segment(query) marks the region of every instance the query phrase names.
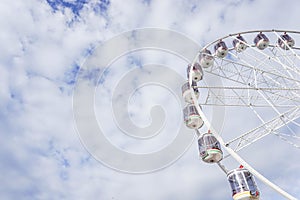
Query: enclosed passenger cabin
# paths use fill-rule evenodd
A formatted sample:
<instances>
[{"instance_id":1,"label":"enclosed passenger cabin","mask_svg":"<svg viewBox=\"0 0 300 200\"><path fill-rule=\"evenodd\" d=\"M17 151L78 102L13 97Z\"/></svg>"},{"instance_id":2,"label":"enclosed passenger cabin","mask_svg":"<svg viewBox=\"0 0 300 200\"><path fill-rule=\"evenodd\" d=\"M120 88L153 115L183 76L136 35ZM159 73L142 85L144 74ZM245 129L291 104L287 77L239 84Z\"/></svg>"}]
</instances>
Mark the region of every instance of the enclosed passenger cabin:
<instances>
[{"instance_id":1,"label":"enclosed passenger cabin","mask_svg":"<svg viewBox=\"0 0 300 200\"><path fill-rule=\"evenodd\" d=\"M195 63L192 68L191 75L193 77L191 77L193 81L197 82L201 80L202 80L203 76L203 72L202 68L199 63ZM187 78L189 79L190 74L191 64L189 64L187 70Z\"/></svg>"},{"instance_id":2,"label":"enclosed passenger cabin","mask_svg":"<svg viewBox=\"0 0 300 200\"><path fill-rule=\"evenodd\" d=\"M204 134L199 137L198 142L199 152L200 156L204 162L211 163L216 163L223 159L223 154L221 148L221 146L217 139L209 132Z\"/></svg>"},{"instance_id":3,"label":"enclosed passenger cabin","mask_svg":"<svg viewBox=\"0 0 300 200\"><path fill-rule=\"evenodd\" d=\"M247 45L245 39L240 35L238 35L233 41L233 45L235 49L237 52L241 52L245 50L247 47Z\"/></svg>"},{"instance_id":4,"label":"enclosed passenger cabin","mask_svg":"<svg viewBox=\"0 0 300 200\"><path fill-rule=\"evenodd\" d=\"M186 82L183 86L182 84L182 95L185 101L185 102L189 103L193 103L193 101L191 93L191 87L189 83L190 82ZM192 87L194 91L196 98L200 97L199 96L199 91L197 87L197 83L194 81L192 81Z\"/></svg>"},{"instance_id":5,"label":"enclosed passenger cabin","mask_svg":"<svg viewBox=\"0 0 300 200\"><path fill-rule=\"evenodd\" d=\"M209 50L206 49L202 51L199 56L200 65L205 68L207 68L213 65L214 59L214 58Z\"/></svg>"},{"instance_id":6,"label":"enclosed passenger cabin","mask_svg":"<svg viewBox=\"0 0 300 200\"><path fill-rule=\"evenodd\" d=\"M240 166L240 167L231 171L227 174L228 181L229 181L232 191L232 195L234 200L259 200L259 196L260 194L256 185L253 175L246 169L242 167L244 166Z\"/></svg>"},{"instance_id":7,"label":"enclosed passenger cabin","mask_svg":"<svg viewBox=\"0 0 300 200\"><path fill-rule=\"evenodd\" d=\"M224 41L219 41L214 47L215 53L217 57L222 58L226 57L227 53L228 53L228 49Z\"/></svg>"},{"instance_id":8,"label":"enclosed passenger cabin","mask_svg":"<svg viewBox=\"0 0 300 200\"><path fill-rule=\"evenodd\" d=\"M295 43L294 39L290 37L287 33L284 33L284 34L279 37L281 38L278 38L278 43L281 48L285 50L290 50L288 49L292 47L296 44Z\"/></svg>"},{"instance_id":9,"label":"enclosed passenger cabin","mask_svg":"<svg viewBox=\"0 0 300 200\"><path fill-rule=\"evenodd\" d=\"M192 104L188 104L183 110L184 117L184 121L187 127L193 129L197 129L202 127L204 123L204 122L201 117L197 111L196 107Z\"/></svg>"},{"instance_id":10,"label":"enclosed passenger cabin","mask_svg":"<svg viewBox=\"0 0 300 200\"><path fill-rule=\"evenodd\" d=\"M254 39L254 41L255 45L258 49L263 50L268 47L269 43L269 40L265 34L261 33L259 33Z\"/></svg>"}]
</instances>

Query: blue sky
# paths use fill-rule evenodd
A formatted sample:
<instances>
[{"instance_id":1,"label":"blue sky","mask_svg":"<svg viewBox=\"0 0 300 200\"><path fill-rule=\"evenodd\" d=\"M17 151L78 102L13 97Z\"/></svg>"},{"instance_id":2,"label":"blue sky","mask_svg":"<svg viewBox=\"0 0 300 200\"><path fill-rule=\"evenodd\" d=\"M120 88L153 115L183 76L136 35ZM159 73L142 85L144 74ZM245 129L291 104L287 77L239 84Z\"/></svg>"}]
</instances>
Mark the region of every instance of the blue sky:
<instances>
[{"instance_id":1,"label":"blue sky","mask_svg":"<svg viewBox=\"0 0 300 200\"><path fill-rule=\"evenodd\" d=\"M1 42L0 67L0 178L1 182L0 199L67 199L136 200L145 199L166 200L231 199L230 189L225 176L217 166L205 164L199 161L196 143L192 144L185 154L172 165L156 172L137 175L119 172L104 165L93 158L83 146L77 133L72 110L72 94L77 75L81 73L88 79L95 79L94 74L100 71L80 72L80 67L97 46L123 32L148 27L152 27L177 31L196 42L201 46L222 36L241 31L256 29L277 29L299 30L300 26L297 20L300 16L299 11L300 2L293 0L280 1L214 0L210 1L182 0L176 1L142 0L116 1L102 0L35 0L15 1L3 0L0 9ZM168 132L174 132L172 122L179 124L182 116L178 114L180 108L174 108L177 104L169 99L173 95L164 96L164 91L157 87L142 89L129 100L137 105L129 105L132 119L145 126L151 123L150 111L153 105L159 104L164 106L167 117L164 134L155 140L138 142L128 138L117 129L112 117L103 116L103 113L111 114L110 106L112 87L116 85L125 72L146 63L157 62L171 67L185 78L185 62L164 53L146 51L138 53L133 53L113 64L105 74L107 81L103 81L98 88L96 114L111 141L127 151L140 152L151 152L168 144ZM300 199L299 150L295 150L274 137L269 136L244 150L240 153L262 173L295 196ZM283 198L258 181L262 194L262 199L278 200ZM238 117L234 117L236 125L245 123ZM230 167L239 165L229 158L228 162ZM138 112L144 108L146 115ZM295 162L290 162L291 157Z\"/></svg>"}]
</instances>

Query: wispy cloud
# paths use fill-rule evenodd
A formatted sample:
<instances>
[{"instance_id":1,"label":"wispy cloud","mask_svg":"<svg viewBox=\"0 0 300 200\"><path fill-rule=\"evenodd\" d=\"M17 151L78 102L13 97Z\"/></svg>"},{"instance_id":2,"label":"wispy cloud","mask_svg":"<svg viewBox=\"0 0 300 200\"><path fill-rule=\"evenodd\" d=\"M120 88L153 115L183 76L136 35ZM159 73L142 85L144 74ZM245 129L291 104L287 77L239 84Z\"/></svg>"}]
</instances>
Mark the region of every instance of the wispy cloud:
<instances>
[{"instance_id":1,"label":"wispy cloud","mask_svg":"<svg viewBox=\"0 0 300 200\"><path fill-rule=\"evenodd\" d=\"M185 62L176 60L164 54L146 53L152 60L143 53L134 53L118 61L119 66L113 65L104 72L104 78L99 80L96 75L102 73L102 68L94 69L90 71L81 71L80 67L88 55L92 54L97 45L120 33L134 28L155 27L176 30L192 38L202 45L224 35L238 31L265 28L282 28L299 30L299 26L294 19L299 19L298 2L286 0L284 4L279 0L271 2L241 1L196 1L189 0L173 1L144 0L120 1L99 0L101 1L74 0L12 1L7 0L2 3L0 10L1 41L0 68L0 178L2 183L0 193L1 199L118 199L122 200L157 199L232 199L226 177L216 166L205 164L199 161L196 143L194 143L184 156L173 165L158 172L142 175L134 175L122 173L112 170L97 161L89 154L81 143L75 129L72 111L72 91L77 76L87 80L99 81L99 93L95 107L101 108L98 115L111 111L110 104L111 84L115 84L126 70L138 67L142 69L143 64L155 61L171 66L185 78ZM298 152L271 136L240 153L252 164L277 183L299 197L299 163ZM145 124L149 123L149 118L138 112L144 108L149 115L153 103L166 104L167 130L155 143L144 141L140 143L132 138L124 140L126 136L119 132L110 116L101 118L112 140L123 148L132 151L151 151L155 147L162 148L174 129L172 122L180 123L179 110L172 107L176 105L176 101L171 101L172 94L162 98L164 91L160 90L156 92L143 88L130 99L135 104L130 107L131 117ZM262 184L263 199L280 199ZM244 120L232 114L235 123L227 127L227 134L235 124L243 124ZM284 161L294 159L293 166ZM228 160L230 167L238 164Z\"/></svg>"}]
</instances>

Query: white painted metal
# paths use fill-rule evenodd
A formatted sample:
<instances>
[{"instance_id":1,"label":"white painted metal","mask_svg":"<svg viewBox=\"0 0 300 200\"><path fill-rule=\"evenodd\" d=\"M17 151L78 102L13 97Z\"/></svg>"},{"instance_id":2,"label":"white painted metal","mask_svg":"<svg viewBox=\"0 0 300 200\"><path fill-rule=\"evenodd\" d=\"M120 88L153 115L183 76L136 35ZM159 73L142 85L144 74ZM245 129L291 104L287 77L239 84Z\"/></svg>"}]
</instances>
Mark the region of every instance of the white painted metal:
<instances>
[{"instance_id":1,"label":"white painted metal","mask_svg":"<svg viewBox=\"0 0 300 200\"><path fill-rule=\"evenodd\" d=\"M211 125L210 123L200 108L198 104L195 105L205 125L210 129L212 133L220 143L221 144L223 149L224 149L235 159L246 168L256 177L266 184L267 185L272 188L277 192L286 198L292 200L297 200L297 199L288 193L286 192L278 186L270 181L257 171L250 165L238 155L235 151L228 147L221 137L215 130ZM195 95L192 92L192 97L194 100L195 101L197 100Z\"/></svg>"},{"instance_id":2,"label":"white painted metal","mask_svg":"<svg viewBox=\"0 0 300 200\"><path fill-rule=\"evenodd\" d=\"M285 140L296 148L300 147L287 139L286 135L279 133L279 129L284 126L292 132L294 131L287 124L292 123L300 128L300 124L293 120L300 118L300 80L299 82L300 69L295 66L300 64L300 57L297 52L300 48L287 46L288 50L281 49L278 44L270 42L267 48L262 50L255 47L255 45L244 43L248 47L245 51L237 53L230 52L234 49L229 47L228 55L231 58L222 58L215 56L221 60L215 59L216 64L206 69L204 73L209 73L240 84L240 87L232 86L208 87L200 86L197 88L207 88L208 90L217 89L222 89L231 91L232 96L228 95L219 95L213 93L214 101L211 101L209 94L204 105L233 106L240 106L249 107L255 113L262 123L262 125L227 142L224 141L218 132L214 129L197 103L198 101L192 89L191 94L198 112L207 127L221 144L223 150L225 150L236 160L246 168L257 178L286 198L292 200L297 199L270 181L257 171L236 153L243 148L272 133ZM232 34L218 39L213 42L206 45L203 49L207 49L221 40L223 41L228 38L234 39L238 35L259 33L262 32L276 35L277 40L284 31L293 34L300 34L300 32L295 31L275 30L256 30ZM273 109L278 114L272 119L266 122L261 118L260 114L256 112L255 108L260 106L265 106ZM220 163L218 163L221 168L225 173L229 171ZM199 52L195 57L192 65L198 60ZM270 70L266 69L265 65L274 65ZM249 49L253 50L255 55L246 52ZM253 62L244 59L243 56L253 59ZM279 110L281 108L288 108L283 112ZM290 136L300 139L296 134ZM193 80L189 79L190 86ZM268 54L264 51L269 50Z\"/></svg>"}]
</instances>

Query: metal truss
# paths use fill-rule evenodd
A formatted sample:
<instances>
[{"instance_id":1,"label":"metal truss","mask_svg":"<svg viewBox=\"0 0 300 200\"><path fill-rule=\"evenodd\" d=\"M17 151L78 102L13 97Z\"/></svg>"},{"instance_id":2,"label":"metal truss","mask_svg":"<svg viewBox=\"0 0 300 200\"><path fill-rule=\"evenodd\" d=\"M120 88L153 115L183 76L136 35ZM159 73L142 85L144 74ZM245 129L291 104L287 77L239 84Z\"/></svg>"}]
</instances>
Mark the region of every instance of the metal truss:
<instances>
[{"instance_id":1,"label":"metal truss","mask_svg":"<svg viewBox=\"0 0 300 200\"><path fill-rule=\"evenodd\" d=\"M293 35L300 42L300 32L295 31L277 30L256 30L232 34L218 39L208 44L202 49L198 53L193 61L192 66L196 63L201 53L205 50L213 47L218 42L223 40L226 44L230 43L235 39L247 46L246 50L242 51L236 51L233 46L229 48L228 54L225 58L221 58L214 54L214 65L204 69L204 74L208 74L221 80L222 85L212 85L204 84L196 87L199 89L208 91L204 101L199 103L203 106L243 107L248 108L255 114L261 123L256 127L226 142L222 138L220 133L216 132L203 112L198 103L194 105L203 119L205 124L227 152L232 157L249 169L249 171L267 185L286 198L294 200L297 199L270 181L252 167L243 159L237 153L237 152L270 134L274 134L292 146L300 149L300 145L292 141L291 138L300 141L300 136L294 128L300 128L300 123L296 122L300 117L300 47L288 46L286 41L282 39L281 34L287 33ZM246 41L253 40L253 37L262 32L267 33L271 42L266 49L260 50L254 45L238 39L237 36L242 35L246 38ZM265 107L272 111L273 117L265 121L263 116L266 114L260 110ZM228 171L224 165L217 163L226 174ZM191 91L194 102L198 102L192 88ZM279 45L282 44L286 45L283 50ZM188 81L192 86L192 79Z\"/></svg>"}]
</instances>

